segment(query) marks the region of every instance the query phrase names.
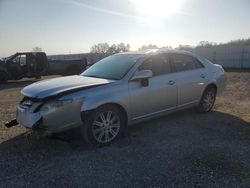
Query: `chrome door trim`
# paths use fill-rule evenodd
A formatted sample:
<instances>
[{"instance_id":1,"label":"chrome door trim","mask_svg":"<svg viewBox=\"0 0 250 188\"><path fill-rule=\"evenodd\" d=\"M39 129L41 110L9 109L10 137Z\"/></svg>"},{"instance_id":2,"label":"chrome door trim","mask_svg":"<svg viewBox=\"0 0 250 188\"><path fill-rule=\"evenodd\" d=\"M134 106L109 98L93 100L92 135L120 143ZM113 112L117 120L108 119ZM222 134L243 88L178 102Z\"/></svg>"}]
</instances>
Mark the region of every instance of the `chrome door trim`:
<instances>
[{"instance_id":1,"label":"chrome door trim","mask_svg":"<svg viewBox=\"0 0 250 188\"><path fill-rule=\"evenodd\" d=\"M143 118L154 115L168 111L178 108L175 106L173 107L171 107L166 109L151 113L137 117L133 118L132 121Z\"/></svg>"},{"instance_id":2,"label":"chrome door trim","mask_svg":"<svg viewBox=\"0 0 250 188\"><path fill-rule=\"evenodd\" d=\"M199 100L194 100L196 101L192 101L181 105L179 105L172 107L166 109L151 113L137 117L133 118L132 121L137 120L143 118L149 117L150 116L155 115L169 111L183 107L194 104L199 102Z\"/></svg>"},{"instance_id":3,"label":"chrome door trim","mask_svg":"<svg viewBox=\"0 0 250 188\"><path fill-rule=\"evenodd\" d=\"M193 101L179 105L177 105L177 108L182 107L189 105L191 105L199 102L199 100L195 100Z\"/></svg>"}]
</instances>

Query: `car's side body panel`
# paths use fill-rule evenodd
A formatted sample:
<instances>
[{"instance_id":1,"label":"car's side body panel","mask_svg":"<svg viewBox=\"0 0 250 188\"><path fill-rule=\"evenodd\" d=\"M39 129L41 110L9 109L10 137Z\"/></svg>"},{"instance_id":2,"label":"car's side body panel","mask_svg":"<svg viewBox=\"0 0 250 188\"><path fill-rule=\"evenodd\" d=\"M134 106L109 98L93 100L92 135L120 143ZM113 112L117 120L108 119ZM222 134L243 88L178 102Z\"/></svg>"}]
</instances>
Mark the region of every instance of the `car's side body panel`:
<instances>
[{"instance_id":1,"label":"car's side body panel","mask_svg":"<svg viewBox=\"0 0 250 188\"><path fill-rule=\"evenodd\" d=\"M189 103L194 103L199 101L201 97L202 93L209 81L206 77L202 78L201 75L206 75L206 72L204 68L200 69L198 69L187 71L181 72L177 72L173 75L176 77L176 81L178 90L178 106L182 106Z\"/></svg>"},{"instance_id":2,"label":"car's side body panel","mask_svg":"<svg viewBox=\"0 0 250 188\"><path fill-rule=\"evenodd\" d=\"M65 130L69 128L77 127L81 125L82 124L81 115L81 111L80 111L82 104L83 101L79 99L80 100L74 100L73 102L66 106L64 106L55 111L48 112L46 115L43 115L43 128L45 128L49 134L50 133L57 132Z\"/></svg>"},{"instance_id":3,"label":"car's side body panel","mask_svg":"<svg viewBox=\"0 0 250 188\"><path fill-rule=\"evenodd\" d=\"M127 111L129 112L129 107L128 103L129 99L128 92L128 85L121 81L121 82L114 83L109 85L110 86L103 86L99 88L94 88L88 96L87 92L88 94L88 90L85 94L87 96L84 98L84 102L81 108L81 111L87 111L95 109L100 106L111 103L119 105Z\"/></svg>"},{"instance_id":4,"label":"car's side body panel","mask_svg":"<svg viewBox=\"0 0 250 188\"><path fill-rule=\"evenodd\" d=\"M172 85L168 83L173 80L173 75L169 74L170 75L166 74L167 75L162 75L150 78L149 81L149 86L147 87L143 87L140 82L136 81L129 81L128 85L129 85L130 104L131 108L130 109L132 116L133 120L141 118L150 114L151 114L166 110L170 108L176 108L177 102L177 89L176 84Z\"/></svg>"}]
</instances>

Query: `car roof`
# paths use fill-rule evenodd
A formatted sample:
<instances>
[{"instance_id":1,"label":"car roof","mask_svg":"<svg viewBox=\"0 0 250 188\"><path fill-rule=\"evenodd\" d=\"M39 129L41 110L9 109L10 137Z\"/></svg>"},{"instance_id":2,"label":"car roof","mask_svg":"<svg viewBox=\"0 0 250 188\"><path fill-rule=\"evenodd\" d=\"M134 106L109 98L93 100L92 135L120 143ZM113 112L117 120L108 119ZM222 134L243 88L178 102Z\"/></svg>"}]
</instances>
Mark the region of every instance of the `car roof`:
<instances>
[{"instance_id":1,"label":"car roof","mask_svg":"<svg viewBox=\"0 0 250 188\"><path fill-rule=\"evenodd\" d=\"M163 53L174 53L183 54L187 55L196 56L195 54L189 51L182 50L172 49L148 49L150 50L142 51L134 51L128 52L118 53L121 54L134 54L149 55Z\"/></svg>"},{"instance_id":2,"label":"car roof","mask_svg":"<svg viewBox=\"0 0 250 188\"><path fill-rule=\"evenodd\" d=\"M44 53L46 52L16 52L16 54L20 55L31 54L35 54Z\"/></svg>"}]
</instances>

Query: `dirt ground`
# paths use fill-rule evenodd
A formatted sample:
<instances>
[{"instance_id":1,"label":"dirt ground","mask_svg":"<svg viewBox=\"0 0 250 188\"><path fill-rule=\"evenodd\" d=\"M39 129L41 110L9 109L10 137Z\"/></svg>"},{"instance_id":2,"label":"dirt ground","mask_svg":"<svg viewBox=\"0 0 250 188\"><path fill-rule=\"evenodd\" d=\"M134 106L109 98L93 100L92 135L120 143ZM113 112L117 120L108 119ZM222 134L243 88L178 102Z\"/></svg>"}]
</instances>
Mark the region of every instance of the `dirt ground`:
<instances>
[{"instance_id":1,"label":"dirt ground","mask_svg":"<svg viewBox=\"0 0 250 188\"><path fill-rule=\"evenodd\" d=\"M246 121L250 122L250 72L229 72L228 74L227 72L228 83L226 89L221 96L217 98L215 106L215 110L237 116L237 117L241 118Z\"/></svg>"},{"instance_id":2,"label":"dirt ground","mask_svg":"<svg viewBox=\"0 0 250 188\"><path fill-rule=\"evenodd\" d=\"M228 83L225 92L217 98L214 111L207 114L198 114L193 110L182 111L159 119L139 124L129 128L126 136L110 147L96 149L92 148L81 139L78 130L73 130L63 134L64 140L55 140L46 138L30 142L25 135L26 129L19 126L8 129L4 127L4 122L15 117L15 107L22 97L19 92L23 87L34 82L36 80L23 80L0 85L0 187L53 187L57 186L64 187L82 187L86 186L99 187L107 186L112 187L139 187L143 186L162 187L185 187L189 186L208 187L246 187L250 185L250 72L227 72Z\"/></svg>"}]
</instances>

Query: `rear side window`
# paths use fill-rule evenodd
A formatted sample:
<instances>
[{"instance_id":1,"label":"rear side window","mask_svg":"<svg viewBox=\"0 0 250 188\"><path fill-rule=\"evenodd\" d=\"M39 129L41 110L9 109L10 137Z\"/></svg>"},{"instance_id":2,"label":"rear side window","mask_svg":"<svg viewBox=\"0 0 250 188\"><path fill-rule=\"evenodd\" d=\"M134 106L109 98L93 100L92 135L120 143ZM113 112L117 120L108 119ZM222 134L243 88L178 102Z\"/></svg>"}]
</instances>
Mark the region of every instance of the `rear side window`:
<instances>
[{"instance_id":1,"label":"rear side window","mask_svg":"<svg viewBox=\"0 0 250 188\"><path fill-rule=\"evenodd\" d=\"M196 69L197 68L203 68L204 66L199 60L193 57L193 61L194 61Z\"/></svg>"},{"instance_id":2,"label":"rear side window","mask_svg":"<svg viewBox=\"0 0 250 188\"><path fill-rule=\"evenodd\" d=\"M191 70L200 68L204 67L198 60L193 57L188 55L178 54L173 54L172 57L173 62L175 69L176 72Z\"/></svg>"},{"instance_id":3,"label":"rear side window","mask_svg":"<svg viewBox=\"0 0 250 188\"><path fill-rule=\"evenodd\" d=\"M145 61L139 68L139 70L151 70L153 72L153 76L157 76L169 73L171 72L170 64L168 60L168 58L166 54L159 54L151 57L146 60Z\"/></svg>"}]
</instances>

